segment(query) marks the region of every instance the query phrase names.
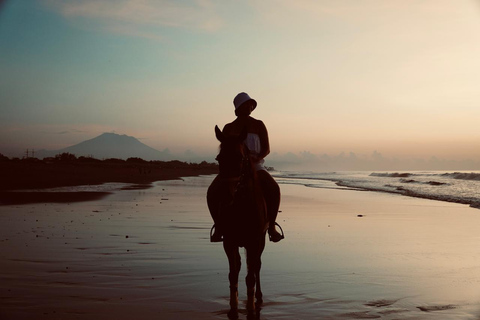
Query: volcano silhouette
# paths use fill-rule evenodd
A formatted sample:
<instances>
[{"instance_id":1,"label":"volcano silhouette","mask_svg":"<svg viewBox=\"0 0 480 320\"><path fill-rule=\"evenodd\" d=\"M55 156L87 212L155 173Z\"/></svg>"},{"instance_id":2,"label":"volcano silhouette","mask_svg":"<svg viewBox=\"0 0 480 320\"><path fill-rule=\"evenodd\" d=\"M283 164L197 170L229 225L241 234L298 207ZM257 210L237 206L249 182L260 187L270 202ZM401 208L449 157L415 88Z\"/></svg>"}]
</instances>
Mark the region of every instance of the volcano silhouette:
<instances>
[{"instance_id":1,"label":"volcano silhouette","mask_svg":"<svg viewBox=\"0 0 480 320\"><path fill-rule=\"evenodd\" d=\"M49 151L47 150L39 150L36 157L41 158L50 157L67 152L73 154L78 157L83 156L90 156L99 159L115 158L122 159L126 159L132 157L137 157L146 160L171 160L170 154L168 150L160 151L150 147L141 142L136 138L131 136L115 134L116 133L104 133L92 139L84 141L75 145L58 150Z\"/></svg>"}]
</instances>

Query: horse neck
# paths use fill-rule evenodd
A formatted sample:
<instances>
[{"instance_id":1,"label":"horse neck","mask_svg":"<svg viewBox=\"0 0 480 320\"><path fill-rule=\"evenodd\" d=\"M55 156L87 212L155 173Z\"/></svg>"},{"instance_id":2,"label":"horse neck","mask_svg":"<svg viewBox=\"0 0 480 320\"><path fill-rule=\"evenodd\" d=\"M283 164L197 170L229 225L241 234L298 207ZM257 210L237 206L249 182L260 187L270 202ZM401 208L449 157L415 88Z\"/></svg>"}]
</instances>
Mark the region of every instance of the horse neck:
<instances>
[{"instance_id":1,"label":"horse neck","mask_svg":"<svg viewBox=\"0 0 480 320\"><path fill-rule=\"evenodd\" d=\"M250 192L258 192L257 184L257 180L258 182L256 171L249 157L249 151L246 146L242 145L244 157L242 165L240 172L238 176L232 176L229 178L225 178L224 180L227 184L231 194L234 198L238 189L246 189ZM225 176L229 176L228 174Z\"/></svg>"},{"instance_id":2,"label":"horse neck","mask_svg":"<svg viewBox=\"0 0 480 320\"><path fill-rule=\"evenodd\" d=\"M255 198L261 195L262 194L256 170L250 160L249 160L245 166L244 171L240 178L239 185L244 188L244 189L251 197Z\"/></svg>"},{"instance_id":3,"label":"horse neck","mask_svg":"<svg viewBox=\"0 0 480 320\"><path fill-rule=\"evenodd\" d=\"M249 152L248 148L244 146L245 150L244 149L245 155L245 159L242 168L241 179L245 179L245 181L249 184L255 184L257 180L257 176L256 171L251 160L249 156Z\"/></svg>"}]
</instances>

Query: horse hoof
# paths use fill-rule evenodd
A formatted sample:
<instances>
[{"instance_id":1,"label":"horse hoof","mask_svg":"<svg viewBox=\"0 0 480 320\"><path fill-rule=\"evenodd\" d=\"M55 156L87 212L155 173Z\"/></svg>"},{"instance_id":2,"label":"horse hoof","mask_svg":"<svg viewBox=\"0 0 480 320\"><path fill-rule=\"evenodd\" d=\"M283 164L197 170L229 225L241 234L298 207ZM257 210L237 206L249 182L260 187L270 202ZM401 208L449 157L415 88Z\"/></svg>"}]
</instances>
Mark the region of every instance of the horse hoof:
<instances>
[{"instance_id":1,"label":"horse hoof","mask_svg":"<svg viewBox=\"0 0 480 320\"><path fill-rule=\"evenodd\" d=\"M230 294L230 311L238 311L238 292L236 290L232 290Z\"/></svg>"},{"instance_id":2,"label":"horse hoof","mask_svg":"<svg viewBox=\"0 0 480 320\"><path fill-rule=\"evenodd\" d=\"M228 319L233 320L237 320L238 318L238 310L233 308L227 313Z\"/></svg>"},{"instance_id":3,"label":"horse hoof","mask_svg":"<svg viewBox=\"0 0 480 320\"><path fill-rule=\"evenodd\" d=\"M254 311L248 311L247 316L247 320L256 320L260 319L259 315Z\"/></svg>"},{"instance_id":4,"label":"horse hoof","mask_svg":"<svg viewBox=\"0 0 480 320\"><path fill-rule=\"evenodd\" d=\"M256 301L256 305L258 306L262 304L263 302L263 295L261 291L259 290L257 290L255 294Z\"/></svg>"},{"instance_id":5,"label":"horse hoof","mask_svg":"<svg viewBox=\"0 0 480 320\"><path fill-rule=\"evenodd\" d=\"M250 297L252 298L248 297L246 305L246 310L247 308L248 313L254 313L256 309L255 303L253 297L254 296Z\"/></svg>"}]
</instances>

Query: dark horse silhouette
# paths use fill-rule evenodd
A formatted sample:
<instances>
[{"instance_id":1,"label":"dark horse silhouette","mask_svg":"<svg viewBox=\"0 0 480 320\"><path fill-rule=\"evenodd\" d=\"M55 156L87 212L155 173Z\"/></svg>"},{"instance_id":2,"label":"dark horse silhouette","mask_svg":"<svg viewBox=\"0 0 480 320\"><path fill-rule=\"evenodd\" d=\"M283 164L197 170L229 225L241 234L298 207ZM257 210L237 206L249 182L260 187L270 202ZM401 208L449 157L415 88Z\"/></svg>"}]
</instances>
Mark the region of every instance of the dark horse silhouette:
<instances>
[{"instance_id":1,"label":"dark horse silhouette","mask_svg":"<svg viewBox=\"0 0 480 320\"><path fill-rule=\"evenodd\" d=\"M216 125L215 130L217 139L221 142L220 147L220 152L217 158L219 165L219 177L223 185L222 190L219 220L217 224L223 229L223 246L229 261L230 307L229 318L238 318L238 281L241 264L241 258L239 252L239 247L244 247L246 251L247 269L246 283L247 289L247 312L251 315L255 314L255 297L258 306L263 302L260 280L261 256L265 247L265 239L268 222L266 207L261 188L257 180L256 174L249 156L249 150L244 144L247 134L246 128L239 136L232 136L224 135Z\"/></svg>"}]
</instances>

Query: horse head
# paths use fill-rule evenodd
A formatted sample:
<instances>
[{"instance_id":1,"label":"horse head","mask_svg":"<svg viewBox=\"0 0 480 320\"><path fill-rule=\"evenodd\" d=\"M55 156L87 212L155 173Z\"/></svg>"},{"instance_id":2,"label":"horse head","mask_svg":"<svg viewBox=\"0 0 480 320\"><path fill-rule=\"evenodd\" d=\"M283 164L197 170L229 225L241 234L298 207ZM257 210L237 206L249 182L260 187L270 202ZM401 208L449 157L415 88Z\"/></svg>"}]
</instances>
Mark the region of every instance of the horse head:
<instances>
[{"instance_id":1,"label":"horse head","mask_svg":"<svg viewBox=\"0 0 480 320\"><path fill-rule=\"evenodd\" d=\"M236 136L225 135L216 125L215 127L215 133L217 138L220 142L220 151L216 159L219 164L219 176L225 179L239 179L249 171L251 167L249 155L249 151L244 142L247 136L247 128L243 129L240 135Z\"/></svg>"}]
</instances>

